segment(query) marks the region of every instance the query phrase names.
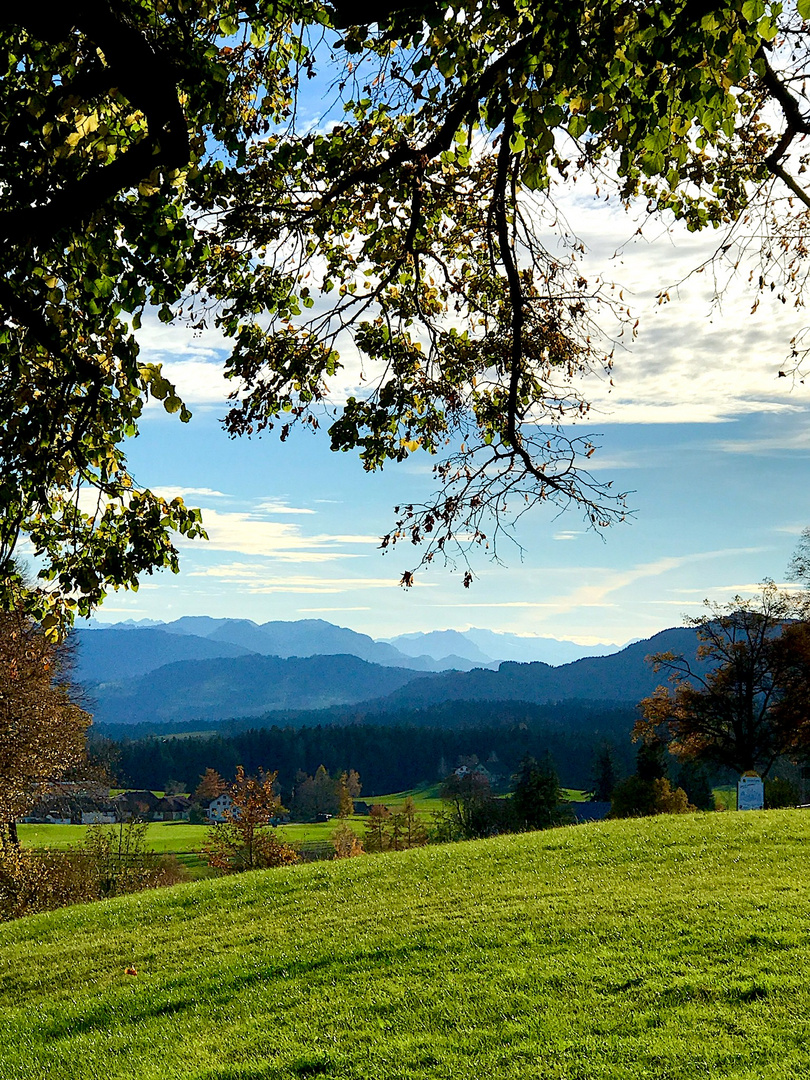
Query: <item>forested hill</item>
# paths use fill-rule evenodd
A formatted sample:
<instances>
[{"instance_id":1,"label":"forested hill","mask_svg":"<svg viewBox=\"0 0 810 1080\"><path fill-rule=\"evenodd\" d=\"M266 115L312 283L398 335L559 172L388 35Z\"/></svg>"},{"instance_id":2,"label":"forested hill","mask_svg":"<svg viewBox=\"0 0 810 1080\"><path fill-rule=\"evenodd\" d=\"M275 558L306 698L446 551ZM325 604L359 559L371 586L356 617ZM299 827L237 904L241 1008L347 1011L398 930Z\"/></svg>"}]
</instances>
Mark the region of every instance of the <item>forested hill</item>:
<instances>
[{"instance_id":1,"label":"forested hill","mask_svg":"<svg viewBox=\"0 0 810 1080\"><path fill-rule=\"evenodd\" d=\"M367 663L353 656L320 656L284 659L270 656L247 655L243 657L181 662L168 664L137 678L99 684L89 690L95 721L102 723L159 723L225 719L236 716L258 715L280 709L318 709L358 702L389 693L414 677L413 671Z\"/></svg>"},{"instance_id":2,"label":"forested hill","mask_svg":"<svg viewBox=\"0 0 810 1080\"><path fill-rule=\"evenodd\" d=\"M694 656L697 642L693 630L671 629L609 656L585 658L556 668L542 663L503 663L498 670L421 674L405 669L370 664L352 656L317 656L285 659L258 655L177 662L160 667L144 676L102 683L90 688L96 722L114 724L152 723L157 724L228 720L235 717L257 717L267 714L266 723L274 723L273 713L283 710L310 710L364 703L370 714L395 713L401 718L408 708L423 711L446 701L519 701L541 703L573 699L636 702L664 680L645 660L650 653L670 650Z\"/></svg>"},{"instance_id":3,"label":"forested hill","mask_svg":"<svg viewBox=\"0 0 810 1080\"><path fill-rule=\"evenodd\" d=\"M540 662L525 664L504 661L496 671L478 669L470 672L450 672L426 675L394 691L388 700L392 709L407 704L423 707L434 701L466 700L548 702L575 698L594 700L637 701L666 680L666 676L655 672L646 659L650 654L670 651L694 658L697 647L696 631L684 628L673 628L631 645L610 656L584 658L555 668Z\"/></svg>"},{"instance_id":4,"label":"forested hill","mask_svg":"<svg viewBox=\"0 0 810 1080\"><path fill-rule=\"evenodd\" d=\"M103 631L79 630L72 636L76 646L75 668L73 674L76 681L85 685L92 683L134 678L174 662L196 660L206 661L218 658L230 658L248 655L253 651L236 643L211 640L193 635L182 636L156 628L134 630L108 629Z\"/></svg>"}]
</instances>

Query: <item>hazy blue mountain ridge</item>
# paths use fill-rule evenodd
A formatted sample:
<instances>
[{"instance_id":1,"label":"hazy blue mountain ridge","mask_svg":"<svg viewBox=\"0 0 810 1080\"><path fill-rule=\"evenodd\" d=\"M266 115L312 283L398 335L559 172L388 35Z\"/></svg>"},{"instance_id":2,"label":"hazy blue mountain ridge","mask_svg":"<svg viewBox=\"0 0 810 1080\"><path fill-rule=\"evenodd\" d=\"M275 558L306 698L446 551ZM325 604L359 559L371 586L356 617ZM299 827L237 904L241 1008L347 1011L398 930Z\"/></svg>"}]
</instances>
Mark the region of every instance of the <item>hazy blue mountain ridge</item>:
<instances>
[{"instance_id":1,"label":"hazy blue mountain ridge","mask_svg":"<svg viewBox=\"0 0 810 1080\"><path fill-rule=\"evenodd\" d=\"M302 658L282 658L250 654L243 657L180 661L168 664L136 678L97 683L89 688L95 722L103 723L181 722L195 720L222 720L236 716L258 715L282 709L324 709L387 695L410 679L420 676L406 669L370 664L353 656L318 656Z\"/></svg>"},{"instance_id":2,"label":"hazy blue mountain ridge","mask_svg":"<svg viewBox=\"0 0 810 1080\"><path fill-rule=\"evenodd\" d=\"M214 641L196 636L182 637L162 629L113 629L102 631L81 629L74 631L73 638L77 645L73 675L76 681L83 684L129 678L142 675L175 661L231 658L248 654L249 650L234 643Z\"/></svg>"},{"instance_id":3,"label":"hazy blue mountain ridge","mask_svg":"<svg viewBox=\"0 0 810 1080\"><path fill-rule=\"evenodd\" d=\"M468 670L477 667L496 667L502 661L532 662L537 661L558 665L589 655L606 655L618 651L620 646L614 644L582 645L549 637L527 636L475 628L464 631L449 630L409 633L393 638L376 640L367 635L317 619L306 620L272 621L260 624L248 619L216 618L208 616L185 616L166 624L146 620L107 624L91 622L92 629L131 631L157 628L174 635L191 636L232 643L262 655L295 656L350 654L372 662L392 666L407 666L416 670L435 671L451 669Z\"/></svg>"},{"instance_id":4,"label":"hazy blue mountain ridge","mask_svg":"<svg viewBox=\"0 0 810 1080\"><path fill-rule=\"evenodd\" d=\"M650 653L670 650L694 656L697 644L695 630L672 628L606 657L588 657L556 668L540 662L525 664L504 661L497 670L477 669L467 672L418 673L404 668L376 665L350 655L323 655L283 658L250 654L241 657L183 660L162 666L135 678L102 681L89 689L96 702L95 716L99 722L120 723L222 720L283 710L325 709L341 705L367 703L374 712L400 711L410 705L417 711L448 701L520 701L545 704L571 699L635 703L666 679L645 661Z\"/></svg>"},{"instance_id":5,"label":"hazy blue mountain ridge","mask_svg":"<svg viewBox=\"0 0 810 1080\"><path fill-rule=\"evenodd\" d=\"M441 631L410 633L387 639L391 646L410 656L426 655L439 659L452 653L458 656L474 662L480 666L489 666L506 657L487 654L463 632L449 629Z\"/></svg>"},{"instance_id":6,"label":"hazy blue mountain ridge","mask_svg":"<svg viewBox=\"0 0 810 1080\"><path fill-rule=\"evenodd\" d=\"M576 698L594 700L637 701L666 681L666 675L655 672L645 659L650 654L669 651L695 657L697 645L696 631L686 628L673 628L631 645L609 656L583 658L568 664L555 667L539 662L524 664L505 662L495 671L477 669L471 672L446 672L429 675L394 692L391 696L392 702L423 706L431 701L462 700L524 700L530 702L543 702Z\"/></svg>"}]
</instances>

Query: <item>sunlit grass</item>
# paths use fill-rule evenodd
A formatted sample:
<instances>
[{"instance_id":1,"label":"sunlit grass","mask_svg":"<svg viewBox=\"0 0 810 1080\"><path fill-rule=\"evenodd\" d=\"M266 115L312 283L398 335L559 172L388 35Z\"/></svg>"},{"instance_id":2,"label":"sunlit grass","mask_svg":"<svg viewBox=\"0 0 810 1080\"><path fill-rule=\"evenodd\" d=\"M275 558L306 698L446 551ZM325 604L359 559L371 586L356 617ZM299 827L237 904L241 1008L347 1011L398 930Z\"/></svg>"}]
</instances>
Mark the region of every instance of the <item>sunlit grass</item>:
<instances>
[{"instance_id":1,"label":"sunlit grass","mask_svg":"<svg viewBox=\"0 0 810 1080\"><path fill-rule=\"evenodd\" d=\"M603 823L207 881L28 918L0 927L0 1077L24 1080L165 1080L275 1080L316 1075L352 1080L429 1080L478 1076L500 1080L718 1080L799 1080L810 1069L810 817L797 810L743 814L712 814Z\"/></svg>"}]
</instances>

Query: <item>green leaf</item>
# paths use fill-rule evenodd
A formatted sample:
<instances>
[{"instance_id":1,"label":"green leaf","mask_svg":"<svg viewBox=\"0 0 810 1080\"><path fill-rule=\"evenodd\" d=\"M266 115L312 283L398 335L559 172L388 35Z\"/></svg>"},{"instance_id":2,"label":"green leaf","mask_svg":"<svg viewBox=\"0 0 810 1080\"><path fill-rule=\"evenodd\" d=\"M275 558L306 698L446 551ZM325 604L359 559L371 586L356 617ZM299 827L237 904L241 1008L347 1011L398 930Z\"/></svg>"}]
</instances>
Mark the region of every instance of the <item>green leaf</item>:
<instances>
[{"instance_id":1,"label":"green leaf","mask_svg":"<svg viewBox=\"0 0 810 1080\"><path fill-rule=\"evenodd\" d=\"M742 14L745 19L750 22L755 23L765 14L766 6L764 0L746 0L742 7Z\"/></svg>"},{"instance_id":2,"label":"green leaf","mask_svg":"<svg viewBox=\"0 0 810 1080\"><path fill-rule=\"evenodd\" d=\"M757 31L762 38L766 41L771 41L776 36L778 29L775 21L771 16L767 16L761 19L757 27Z\"/></svg>"},{"instance_id":3,"label":"green leaf","mask_svg":"<svg viewBox=\"0 0 810 1080\"><path fill-rule=\"evenodd\" d=\"M513 153L519 153L524 150L526 143L525 137L521 131L516 131L512 133L510 141L510 148Z\"/></svg>"},{"instance_id":4,"label":"green leaf","mask_svg":"<svg viewBox=\"0 0 810 1080\"><path fill-rule=\"evenodd\" d=\"M569 134L574 138L579 138L587 131L588 125L586 117L582 115L575 115L569 120L568 127Z\"/></svg>"}]
</instances>

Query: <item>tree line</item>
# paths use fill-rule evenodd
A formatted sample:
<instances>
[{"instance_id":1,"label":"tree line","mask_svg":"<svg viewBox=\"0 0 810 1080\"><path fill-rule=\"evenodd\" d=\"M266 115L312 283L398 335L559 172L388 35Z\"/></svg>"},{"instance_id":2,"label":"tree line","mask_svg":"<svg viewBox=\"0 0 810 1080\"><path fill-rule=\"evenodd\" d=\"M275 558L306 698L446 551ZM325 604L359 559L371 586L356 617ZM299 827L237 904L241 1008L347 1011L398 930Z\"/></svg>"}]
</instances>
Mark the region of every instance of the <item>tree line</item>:
<instances>
[{"instance_id":1,"label":"tree line","mask_svg":"<svg viewBox=\"0 0 810 1080\"><path fill-rule=\"evenodd\" d=\"M277 770L283 797L288 799L298 773L314 776L321 765L333 776L354 769L362 776L365 794L371 796L443 780L462 757L475 756L505 787L525 756L552 757L566 787L587 788L591 785L593 760L606 741L614 746L618 771L631 773L634 758L629 736L637 712L629 705L587 709L574 703L567 714L580 722L541 724L503 722L458 730L409 724L253 728L245 731L186 737L150 737L117 743L95 741L94 748L111 759L111 769L124 786L164 790L172 781L191 791L207 768L231 777L239 764L252 774L269 762ZM505 714L515 710L515 702L503 703Z\"/></svg>"}]
</instances>

